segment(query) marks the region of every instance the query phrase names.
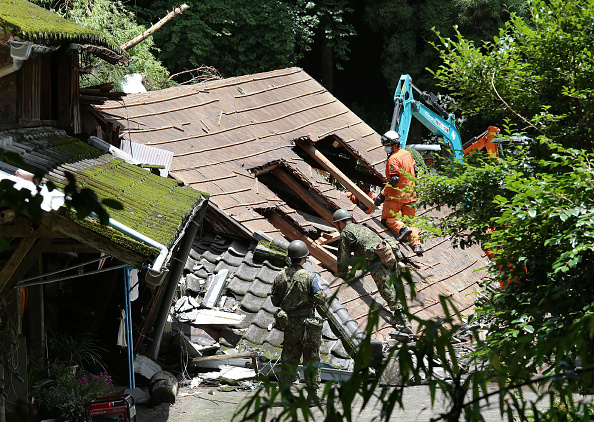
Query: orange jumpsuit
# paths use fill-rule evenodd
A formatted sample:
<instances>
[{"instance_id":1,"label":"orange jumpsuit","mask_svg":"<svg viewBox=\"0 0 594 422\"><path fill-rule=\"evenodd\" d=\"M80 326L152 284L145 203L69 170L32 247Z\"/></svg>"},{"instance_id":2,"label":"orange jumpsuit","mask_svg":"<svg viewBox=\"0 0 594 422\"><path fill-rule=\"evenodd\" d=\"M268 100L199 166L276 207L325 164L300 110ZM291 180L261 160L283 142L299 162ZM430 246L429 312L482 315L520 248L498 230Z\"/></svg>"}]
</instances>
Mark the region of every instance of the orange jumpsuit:
<instances>
[{"instance_id":1,"label":"orange jumpsuit","mask_svg":"<svg viewBox=\"0 0 594 422\"><path fill-rule=\"evenodd\" d=\"M415 182L407 178L407 173L415 177L415 161L410 152L400 148L394 148L386 163L386 178L388 182L393 174L399 175L399 180L396 186L386 185L381 192L385 199L382 212L382 219L385 219L388 227L398 233L405 224L396 218L402 215L411 217L415 216L414 202L416 202L416 193L414 190ZM421 244L419 237L419 229L411 226L411 245Z\"/></svg>"},{"instance_id":2,"label":"orange jumpsuit","mask_svg":"<svg viewBox=\"0 0 594 422\"><path fill-rule=\"evenodd\" d=\"M359 206L360 202L354 193L348 192L346 192L346 195L350 201L354 204ZM371 190L370 192L366 192L367 196L368 196L373 200L378 196L373 192ZM368 209L364 212L371 214L373 210Z\"/></svg>"}]
</instances>

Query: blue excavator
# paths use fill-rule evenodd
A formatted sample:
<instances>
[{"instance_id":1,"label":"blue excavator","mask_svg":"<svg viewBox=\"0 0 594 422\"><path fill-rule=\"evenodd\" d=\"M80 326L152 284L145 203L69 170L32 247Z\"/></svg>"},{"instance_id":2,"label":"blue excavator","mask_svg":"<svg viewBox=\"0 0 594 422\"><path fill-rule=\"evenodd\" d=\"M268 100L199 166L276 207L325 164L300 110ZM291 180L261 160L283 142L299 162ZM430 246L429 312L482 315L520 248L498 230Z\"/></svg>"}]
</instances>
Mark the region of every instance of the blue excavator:
<instances>
[{"instance_id":1,"label":"blue excavator","mask_svg":"<svg viewBox=\"0 0 594 422\"><path fill-rule=\"evenodd\" d=\"M390 129L397 132L400 136L401 149L406 147L412 118L414 117L432 132L448 150L451 157L456 160L462 162L465 156L474 152L484 150L498 155L500 146L491 141L500 133L499 127L491 126L483 133L463 144L456 126L454 114L449 113L438 104L437 97L432 93L419 90L412 82L410 75L401 75L400 80L394 94L394 109ZM416 144L408 146L417 150L441 150L441 145L432 145ZM415 90L430 107L414 98Z\"/></svg>"}]
</instances>

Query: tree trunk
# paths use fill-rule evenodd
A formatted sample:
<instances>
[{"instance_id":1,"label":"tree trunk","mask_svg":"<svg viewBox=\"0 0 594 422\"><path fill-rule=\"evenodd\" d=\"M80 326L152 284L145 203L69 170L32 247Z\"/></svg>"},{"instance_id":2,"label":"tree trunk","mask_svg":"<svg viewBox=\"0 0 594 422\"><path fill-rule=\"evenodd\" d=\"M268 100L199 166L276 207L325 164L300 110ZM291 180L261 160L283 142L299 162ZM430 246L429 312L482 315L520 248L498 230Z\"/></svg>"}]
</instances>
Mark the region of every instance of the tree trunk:
<instances>
[{"instance_id":1,"label":"tree trunk","mask_svg":"<svg viewBox=\"0 0 594 422\"><path fill-rule=\"evenodd\" d=\"M183 13L183 12L190 7L185 3L170 12L163 18L158 22L145 31L140 35L129 41L119 47L123 50L127 50L133 47L144 40L150 36L163 26L167 22L172 19L179 14Z\"/></svg>"},{"instance_id":2,"label":"tree trunk","mask_svg":"<svg viewBox=\"0 0 594 422\"><path fill-rule=\"evenodd\" d=\"M175 403L178 387L178 382L176 377L170 373L165 371L161 371L154 374L150 382L149 392L153 404L168 403Z\"/></svg>"},{"instance_id":3,"label":"tree trunk","mask_svg":"<svg viewBox=\"0 0 594 422\"><path fill-rule=\"evenodd\" d=\"M334 61L333 48L328 45L328 40L324 38L322 50L321 66L322 68L322 84L329 92L333 92L333 83Z\"/></svg>"}]
</instances>

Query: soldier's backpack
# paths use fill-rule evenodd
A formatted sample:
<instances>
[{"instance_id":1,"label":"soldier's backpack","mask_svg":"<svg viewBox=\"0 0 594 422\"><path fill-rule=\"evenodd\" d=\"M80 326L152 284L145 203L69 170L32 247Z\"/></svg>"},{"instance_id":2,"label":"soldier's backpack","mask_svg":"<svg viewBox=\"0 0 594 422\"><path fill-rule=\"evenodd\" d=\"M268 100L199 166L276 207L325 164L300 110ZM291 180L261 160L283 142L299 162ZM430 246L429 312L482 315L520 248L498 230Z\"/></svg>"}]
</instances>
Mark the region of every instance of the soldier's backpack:
<instances>
[{"instance_id":1,"label":"soldier's backpack","mask_svg":"<svg viewBox=\"0 0 594 422\"><path fill-rule=\"evenodd\" d=\"M388 238L383 240L380 244L375 247L375 252L378 256L381 262L386 266L391 267L397 263L402 257L398 243L393 238Z\"/></svg>"}]
</instances>

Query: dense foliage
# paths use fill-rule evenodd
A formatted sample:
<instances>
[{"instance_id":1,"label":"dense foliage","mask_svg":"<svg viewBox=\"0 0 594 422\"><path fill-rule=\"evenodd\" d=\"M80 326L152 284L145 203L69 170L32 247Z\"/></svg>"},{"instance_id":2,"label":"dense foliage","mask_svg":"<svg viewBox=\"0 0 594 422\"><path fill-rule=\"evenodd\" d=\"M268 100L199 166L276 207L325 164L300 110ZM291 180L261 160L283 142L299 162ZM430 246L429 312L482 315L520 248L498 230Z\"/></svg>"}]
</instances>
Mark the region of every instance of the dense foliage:
<instances>
[{"instance_id":1,"label":"dense foliage","mask_svg":"<svg viewBox=\"0 0 594 422\"><path fill-rule=\"evenodd\" d=\"M444 64L436 74L442 85L450 87L466 109L499 117L524 130L530 137L511 136L509 126L503 157L471 157L465 165L451 165L448 176L431 178L423 184L423 204L429 206L450 206L455 211L446 219L432 222L442 234L452 235L463 245L480 241L494 257L493 277L501 286L476 314L489 324L490 332L485 345L477 355L489 358L503 385L529 379L539 368L554 376L554 383L546 386L563 401L576 391L590 391L592 387L592 359L594 324L593 310L594 296L588 286L593 269L594 233L594 192L591 188L594 133L592 122L594 78L594 60L591 50L594 20L594 4L591 0L568 2L554 1L546 2L531 2L532 24L514 15L494 41L478 47L458 34L456 40L442 38ZM573 416L576 420L587 419L587 411L579 408ZM547 417L553 418L554 408Z\"/></svg>"},{"instance_id":2,"label":"dense foliage","mask_svg":"<svg viewBox=\"0 0 594 422\"><path fill-rule=\"evenodd\" d=\"M305 51L311 50L314 41L319 34L327 45L332 48L336 57L343 60L347 57L348 47L346 38L353 33L352 27L344 21L344 15L349 12L345 0L332 0L316 3L303 0L291 1L266 0L262 1L233 1L208 0L197 2L186 2L191 6L183 15L170 22L154 35L161 52L159 56L172 72L198 68L205 65L214 67L226 77L272 70L292 66L302 57ZM136 1L135 11L145 23L154 22L179 4L170 0L146 1Z\"/></svg>"},{"instance_id":3,"label":"dense foliage","mask_svg":"<svg viewBox=\"0 0 594 422\"><path fill-rule=\"evenodd\" d=\"M533 2L531 10L532 14L530 22L514 14L494 40L478 46L458 32L454 39L441 38L444 63L435 73L440 85L448 89L458 99L460 107L468 114L478 114L500 122L506 118L518 128L531 136L543 135L566 146L591 149L594 136L594 96L592 83L594 79L593 50L594 41L592 1L581 1L563 2Z\"/></svg>"},{"instance_id":4,"label":"dense foliage","mask_svg":"<svg viewBox=\"0 0 594 422\"><path fill-rule=\"evenodd\" d=\"M78 0L74 1L60 0L33 0L33 2L48 8L83 27L95 30L101 33L112 43L119 46L143 33L147 29L136 22L136 16L124 7L119 0ZM156 51L152 36L128 50L128 55L132 57L132 62L128 65L112 65L93 56L85 57L84 67L93 67L92 73L84 77L81 81L81 86L90 86L113 81L117 90L120 90L126 74L139 73L143 76L147 89L157 89L166 87L172 84L169 80L169 71L153 56Z\"/></svg>"},{"instance_id":5,"label":"dense foliage","mask_svg":"<svg viewBox=\"0 0 594 422\"><path fill-rule=\"evenodd\" d=\"M493 38L509 16L510 10L523 15L526 11L526 2L522 0L507 1L491 0L440 0L412 1L374 0L366 3L365 22L376 32L381 33L384 46L382 57L382 73L391 86L396 86L401 74L411 74L419 86L430 90L435 82L426 69L435 69L440 60L438 52L431 47L430 41L437 41L434 31L440 31L445 35L449 34L454 35L454 27L471 40L483 40Z\"/></svg>"}]
</instances>

